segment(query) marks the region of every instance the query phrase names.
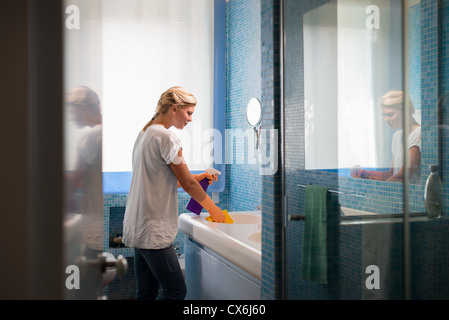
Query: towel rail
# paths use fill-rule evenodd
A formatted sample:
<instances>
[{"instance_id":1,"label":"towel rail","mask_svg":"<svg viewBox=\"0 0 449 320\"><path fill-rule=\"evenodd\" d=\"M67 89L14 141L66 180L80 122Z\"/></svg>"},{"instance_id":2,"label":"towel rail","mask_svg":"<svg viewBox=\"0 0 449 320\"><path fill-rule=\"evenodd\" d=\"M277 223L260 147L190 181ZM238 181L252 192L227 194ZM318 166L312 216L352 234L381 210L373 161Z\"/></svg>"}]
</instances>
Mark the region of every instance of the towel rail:
<instances>
[{"instance_id":1,"label":"towel rail","mask_svg":"<svg viewBox=\"0 0 449 320\"><path fill-rule=\"evenodd\" d=\"M344 193L340 191L330 190L329 188L328 192L340 194L344 194ZM304 188L308 187L305 185L299 184L296 186Z\"/></svg>"},{"instance_id":2,"label":"towel rail","mask_svg":"<svg viewBox=\"0 0 449 320\"><path fill-rule=\"evenodd\" d=\"M358 197L362 197L362 198L366 196L358 194L352 193L348 193L334 190L330 190L329 188L328 192L344 195L345 194ZM304 188L308 187L306 185L298 184L297 185L299 187Z\"/></svg>"}]
</instances>

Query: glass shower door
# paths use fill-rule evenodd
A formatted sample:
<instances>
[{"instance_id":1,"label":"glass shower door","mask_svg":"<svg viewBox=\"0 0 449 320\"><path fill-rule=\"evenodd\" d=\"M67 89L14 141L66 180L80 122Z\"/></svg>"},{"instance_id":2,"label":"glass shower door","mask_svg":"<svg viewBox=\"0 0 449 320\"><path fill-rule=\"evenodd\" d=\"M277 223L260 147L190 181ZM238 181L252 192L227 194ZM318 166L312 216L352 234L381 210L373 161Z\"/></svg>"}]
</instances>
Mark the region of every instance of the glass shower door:
<instances>
[{"instance_id":1,"label":"glass shower door","mask_svg":"<svg viewBox=\"0 0 449 320\"><path fill-rule=\"evenodd\" d=\"M447 137L447 74L444 57L448 53L445 45L447 1L360 1L356 0L304 1L283 0L283 73L284 201L284 298L290 299L424 299L449 297L447 282L448 265L447 198ZM426 179L432 164L439 165L444 188L442 219L431 219L427 217L424 201ZM326 209L325 219L315 219L323 205ZM317 198L320 188L326 192Z\"/></svg>"}]
</instances>

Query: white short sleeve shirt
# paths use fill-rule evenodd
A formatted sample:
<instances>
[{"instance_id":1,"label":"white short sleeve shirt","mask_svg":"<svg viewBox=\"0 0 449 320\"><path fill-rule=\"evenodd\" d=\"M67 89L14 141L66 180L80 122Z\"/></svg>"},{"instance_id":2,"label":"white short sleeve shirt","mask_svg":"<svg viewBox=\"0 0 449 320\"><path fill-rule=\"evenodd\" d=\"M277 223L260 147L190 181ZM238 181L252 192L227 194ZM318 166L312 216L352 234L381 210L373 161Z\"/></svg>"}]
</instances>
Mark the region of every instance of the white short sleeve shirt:
<instances>
[{"instance_id":1,"label":"white short sleeve shirt","mask_svg":"<svg viewBox=\"0 0 449 320\"><path fill-rule=\"evenodd\" d=\"M178 231L178 198L177 179L168 164L179 162L178 153L183 146L175 133L160 125L150 125L145 132L140 132L137 138L133 149L132 162L133 173L123 224L123 243L129 247L145 249L161 249L169 247L174 240Z\"/></svg>"},{"instance_id":2,"label":"white short sleeve shirt","mask_svg":"<svg viewBox=\"0 0 449 320\"><path fill-rule=\"evenodd\" d=\"M403 165L403 140L402 142L403 136L403 128L395 132L392 138L392 142L393 164L394 164L393 173L396 174L400 169ZM420 126L409 133L408 140L408 149L414 147L418 147L421 151L421 126Z\"/></svg>"}]
</instances>

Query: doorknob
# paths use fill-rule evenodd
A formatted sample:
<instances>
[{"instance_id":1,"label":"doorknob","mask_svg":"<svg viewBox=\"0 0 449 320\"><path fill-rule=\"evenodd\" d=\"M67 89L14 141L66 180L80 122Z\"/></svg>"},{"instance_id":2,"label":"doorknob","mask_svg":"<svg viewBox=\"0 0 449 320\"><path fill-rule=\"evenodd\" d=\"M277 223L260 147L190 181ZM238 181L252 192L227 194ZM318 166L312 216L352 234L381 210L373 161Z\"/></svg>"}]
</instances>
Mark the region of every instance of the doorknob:
<instances>
[{"instance_id":1,"label":"doorknob","mask_svg":"<svg viewBox=\"0 0 449 320\"><path fill-rule=\"evenodd\" d=\"M116 274L118 278L122 278L126 274L128 267L127 259L121 255L116 258L110 253L104 252L100 254L99 253L96 259L90 259L82 256L77 259L77 263L82 273L91 270L97 270L101 274L109 274L114 273L114 278Z\"/></svg>"},{"instance_id":2,"label":"doorknob","mask_svg":"<svg viewBox=\"0 0 449 320\"><path fill-rule=\"evenodd\" d=\"M100 253L99 257L101 260L101 273L105 273L109 270L114 269L116 270L116 274L118 278L122 278L126 273L128 269L128 266L127 259L121 255L119 255L116 259L112 254L105 252L101 254Z\"/></svg>"}]
</instances>

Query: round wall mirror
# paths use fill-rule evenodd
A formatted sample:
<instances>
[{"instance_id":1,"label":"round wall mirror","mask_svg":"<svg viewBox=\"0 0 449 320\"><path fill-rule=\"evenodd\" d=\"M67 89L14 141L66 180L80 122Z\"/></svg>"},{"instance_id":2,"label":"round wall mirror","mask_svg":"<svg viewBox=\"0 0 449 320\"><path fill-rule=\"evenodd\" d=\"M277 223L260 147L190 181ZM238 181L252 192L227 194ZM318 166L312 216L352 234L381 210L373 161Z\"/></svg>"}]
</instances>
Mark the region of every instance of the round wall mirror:
<instances>
[{"instance_id":1,"label":"round wall mirror","mask_svg":"<svg viewBox=\"0 0 449 320\"><path fill-rule=\"evenodd\" d=\"M260 101L256 98L251 98L247 106L246 115L248 123L252 126L256 126L260 124L261 120L261 106Z\"/></svg>"}]
</instances>

